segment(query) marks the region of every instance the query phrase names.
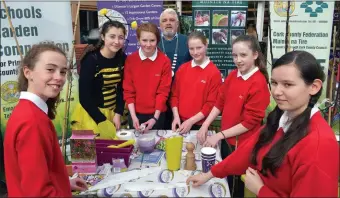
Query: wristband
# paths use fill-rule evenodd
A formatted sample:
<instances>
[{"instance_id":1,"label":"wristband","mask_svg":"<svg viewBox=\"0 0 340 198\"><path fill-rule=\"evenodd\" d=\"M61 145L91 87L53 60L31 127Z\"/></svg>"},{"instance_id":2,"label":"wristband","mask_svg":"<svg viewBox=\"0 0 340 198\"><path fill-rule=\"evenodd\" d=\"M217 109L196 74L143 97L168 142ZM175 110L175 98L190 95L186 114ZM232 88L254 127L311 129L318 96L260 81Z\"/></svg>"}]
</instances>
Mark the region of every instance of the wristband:
<instances>
[{"instance_id":1,"label":"wristband","mask_svg":"<svg viewBox=\"0 0 340 198\"><path fill-rule=\"evenodd\" d=\"M223 136L225 140L226 138L222 131L220 132Z\"/></svg>"},{"instance_id":2,"label":"wristband","mask_svg":"<svg viewBox=\"0 0 340 198\"><path fill-rule=\"evenodd\" d=\"M157 123L158 119L154 117L150 118L153 119L154 119Z\"/></svg>"}]
</instances>

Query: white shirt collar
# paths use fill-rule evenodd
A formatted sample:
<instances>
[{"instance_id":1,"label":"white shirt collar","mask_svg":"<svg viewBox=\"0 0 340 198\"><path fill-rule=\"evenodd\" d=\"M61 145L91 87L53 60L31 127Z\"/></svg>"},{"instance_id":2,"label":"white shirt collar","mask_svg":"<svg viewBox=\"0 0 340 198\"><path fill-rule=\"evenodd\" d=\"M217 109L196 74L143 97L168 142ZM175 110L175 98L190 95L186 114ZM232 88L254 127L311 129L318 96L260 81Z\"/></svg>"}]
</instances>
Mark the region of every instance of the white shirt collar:
<instances>
[{"instance_id":1,"label":"white shirt collar","mask_svg":"<svg viewBox=\"0 0 340 198\"><path fill-rule=\"evenodd\" d=\"M24 91L20 93L20 99L24 99L28 100L32 102L44 112L47 114L48 112L48 107L45 101L35 94L30 92L26 92Z\"/></svg>"},{"instance_id":2,"label":"white shirt collar","mask_svg":"<svg viewBox=\"0 0 340 198\"><path fill-rule=\"evenodd\" d=\"M259 70L259 69L256 65L255 68L251 71L244 75L241 74L239 70L238 69L237 76L238 77L240 77L241 76L243 80L246 80L250 78L253 74Z\"/></svg>"},{"instance_id":3,"label":"white shirt collar","mask_svg":"<svg viewBox=\"0 0 340 198\"><path fill-rule=\"evenodd\" d=\"M158 53L157 47L154 53L151 57L146 57L143 53L140 47L139 49L139 55L142 61L148 58L153 61L155 61L155 60L157 57L157 51Z\"/></svg>"},{"instance_id":4,"label":"white shirt collar","mask_svg":"<svg viewBox=\"0 0 340 198\"><path fill-rule=\"evenodd\" d=\"M208 65L210 63L210 59L208 58L200 65L196 64L194 60L191 61L191 65L193 68L197 66L202 67L200 68L205 69Z\"/></svg>"},{"instance_id":5,"label":"white shirt collar","mask_svg":"<svg viewBox=\"0 0 340 198\"><path fill-rule=\"evenodd\" d=\"M279 121L279 125L278 129L280 128L284 129L283 130L285 134L288 130L291 124L291 123L288 119L290 118L287 116L288 112L286 110L281 117ZM315 105L312 109L311 111L310 118L317 112L319 111L318 105Z\"/></svg>"}]
</instances>

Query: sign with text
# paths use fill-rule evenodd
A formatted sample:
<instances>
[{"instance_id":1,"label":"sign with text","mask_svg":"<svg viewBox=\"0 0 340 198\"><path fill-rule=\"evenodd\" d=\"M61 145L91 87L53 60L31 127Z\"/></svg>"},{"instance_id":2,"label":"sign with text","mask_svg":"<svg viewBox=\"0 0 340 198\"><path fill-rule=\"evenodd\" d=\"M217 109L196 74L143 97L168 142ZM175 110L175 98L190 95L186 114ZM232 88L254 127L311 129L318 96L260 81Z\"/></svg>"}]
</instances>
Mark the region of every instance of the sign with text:
<instances>
[{"instance_id":1,"label":"sign with text","mask_svg":"<svg viewBox=\"0 0 340 198\"><path fill-rule=\"evenodd\" d=\"M288 51L299 50L308 51L316 57L323 68L326 75L328 74L328 67L332 34L333 15L334 7L334 2L328 1L327 2L321 1L291 1L290 12L289 27L290 31L289 36L289 47ZM274 61L282 56L285 52L285 41L286 27L287 7L288 5L286 1L276 1L274 2L270 2L272 50ZM268 42L268 57L270 57L270 42Z\"/></svg>"},{"instance_id":2,"label":"sign with text","mask_svg":"<svg viewBox=\"0 0 340 198\"><path fill-rule=\"evenodd\" d=\"M208 44L208 55L211 60L215 63L220 70L224 78L228 73L235 69L235 67L231 53L232 50L231 45L233 41L236 37L245 33L246 20L247 16L248 2L246 1L235 0L233 1L192 1L193 15L193 25L195 30L203 32L207 39Z\"/></svg>"},{"instance_id":3,"label":"sign with text","mask_svg":"<svg viewBox=\"0 0 340 198\"><path fill-rule=\"evenodd\" d=\"M145 22L150 22L155 24L159 27L159 17L163 10L163 1L143 1L145 0L133 1L129 0L123 1L115 0L117 1L98 1L97 5L98 11L104 8L108 9L108 13L107 16L112 20L116 20L121 22L124 24L130 24L133 21L137 21L138 25ZM127 25L127 43L126 54L128 55L134 52L139 48L135 30L132 30L130 26ZM98 14L99 20L98 18L99 27L108 20L107 18Z\"/></svg>"},{"instance_id":4,"label":"sign with text","mask_svg":"<svg viewBox=\"0 0 340 198\"><path fill-rule=\"evenodd\" d=\"M8 13L11 19L18 41L20 49L24 56L31 48L35 44L42 42L46 42L53 43L63 49L66 53L71 54L73 37L72 34L72 23L70 2L19 2L7 1ZM7 14L5 8L1 5L0 19L1 17L1 38L0 47L1 65L0 69L1 85L1 107L0 111L1 117L1 132L4 133L7 121L13 109L16 105L19 99L20 92L19 92L17 79L18 77L18 69L21 59L13 34L10 27ZM61 95L56 118L53 122L59 137L61 137L63 123L65 116L65 96L66 92L65 88ZM73 86L71 100L72 102L70 106L72 112L73 103L78 100L77 80L73 80Z\"/></svg>"}]
</instances>

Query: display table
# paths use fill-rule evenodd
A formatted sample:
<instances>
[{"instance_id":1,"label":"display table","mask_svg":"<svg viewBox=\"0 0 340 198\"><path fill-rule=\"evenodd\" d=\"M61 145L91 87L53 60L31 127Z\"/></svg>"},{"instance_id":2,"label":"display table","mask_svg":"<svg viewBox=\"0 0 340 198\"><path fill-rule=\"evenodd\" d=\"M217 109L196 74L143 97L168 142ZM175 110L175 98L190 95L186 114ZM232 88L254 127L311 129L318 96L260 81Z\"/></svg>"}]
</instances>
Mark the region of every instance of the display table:
<instances>
[{"instance_id":1,"label":"display table","mask_svg":"<svg viewBox=\"0 0 340 198\"><path fill-rule=\"evenodd\" d=\"M114 197L154 197L231 197L226 179L213 178L210 181L203 185L195 188L191 186L187 186L185 183L188 177L192 175L201 173L202 168L200 158L200 150L202 147L198 142L196 136L197 131L190 131L184 138L183 144L181 169L177 171L172 171L168 170L165 156L161 159L158 170L145 177L139 179L114 186L110 190ZM183 169L185 162L186 149L185 146L187 142L192 142L196 147L194 152L196 156L196 163L197 167L196 171L188 171ZM156 186L158 185L171 186L175 185L177 187L158 190L130 191L125 188L131 189L131 185L134 185L136 189L143 187L147 185ZM155 139L160 139L159 134L164 137L172 133L171 131L158 131L154 130L147 133L153 133L158 137ZM141 168L141 163L132 161L128 169L129 171ZM218 146L217 151L216 163L221 161L220 150ZM208 134L213 134L210 130Z\"/></svg>"}]
</instances>

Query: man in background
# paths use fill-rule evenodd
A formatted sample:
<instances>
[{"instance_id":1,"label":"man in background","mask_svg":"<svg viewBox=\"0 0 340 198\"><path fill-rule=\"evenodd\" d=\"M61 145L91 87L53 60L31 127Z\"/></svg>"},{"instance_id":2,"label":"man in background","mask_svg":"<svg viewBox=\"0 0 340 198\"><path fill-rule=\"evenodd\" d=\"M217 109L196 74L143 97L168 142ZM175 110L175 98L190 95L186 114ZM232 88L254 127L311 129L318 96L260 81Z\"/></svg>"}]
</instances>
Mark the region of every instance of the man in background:
<instances>
[{"instance_id":1,"label":"man in background","mask_svg":"<svg viewBox=\"0 0 340 198\"><path fill-rule=\"evenodd\" d=\"M175 10L168 8L163 11L160 16L161 41L159 42L158 46L161 51L166 54L166 56L170 59L171 63L172 71L172 76L174 77L176 72L180 66L184 63L189 61L192 59L189 53L187 42L187 36L177 32L179 25L179 21L178 16ZM165 129L171 129L171 126L173 118L172 111L170 106L168 103L168 109L166 113Z\"/></svg>"}]
</instances>

